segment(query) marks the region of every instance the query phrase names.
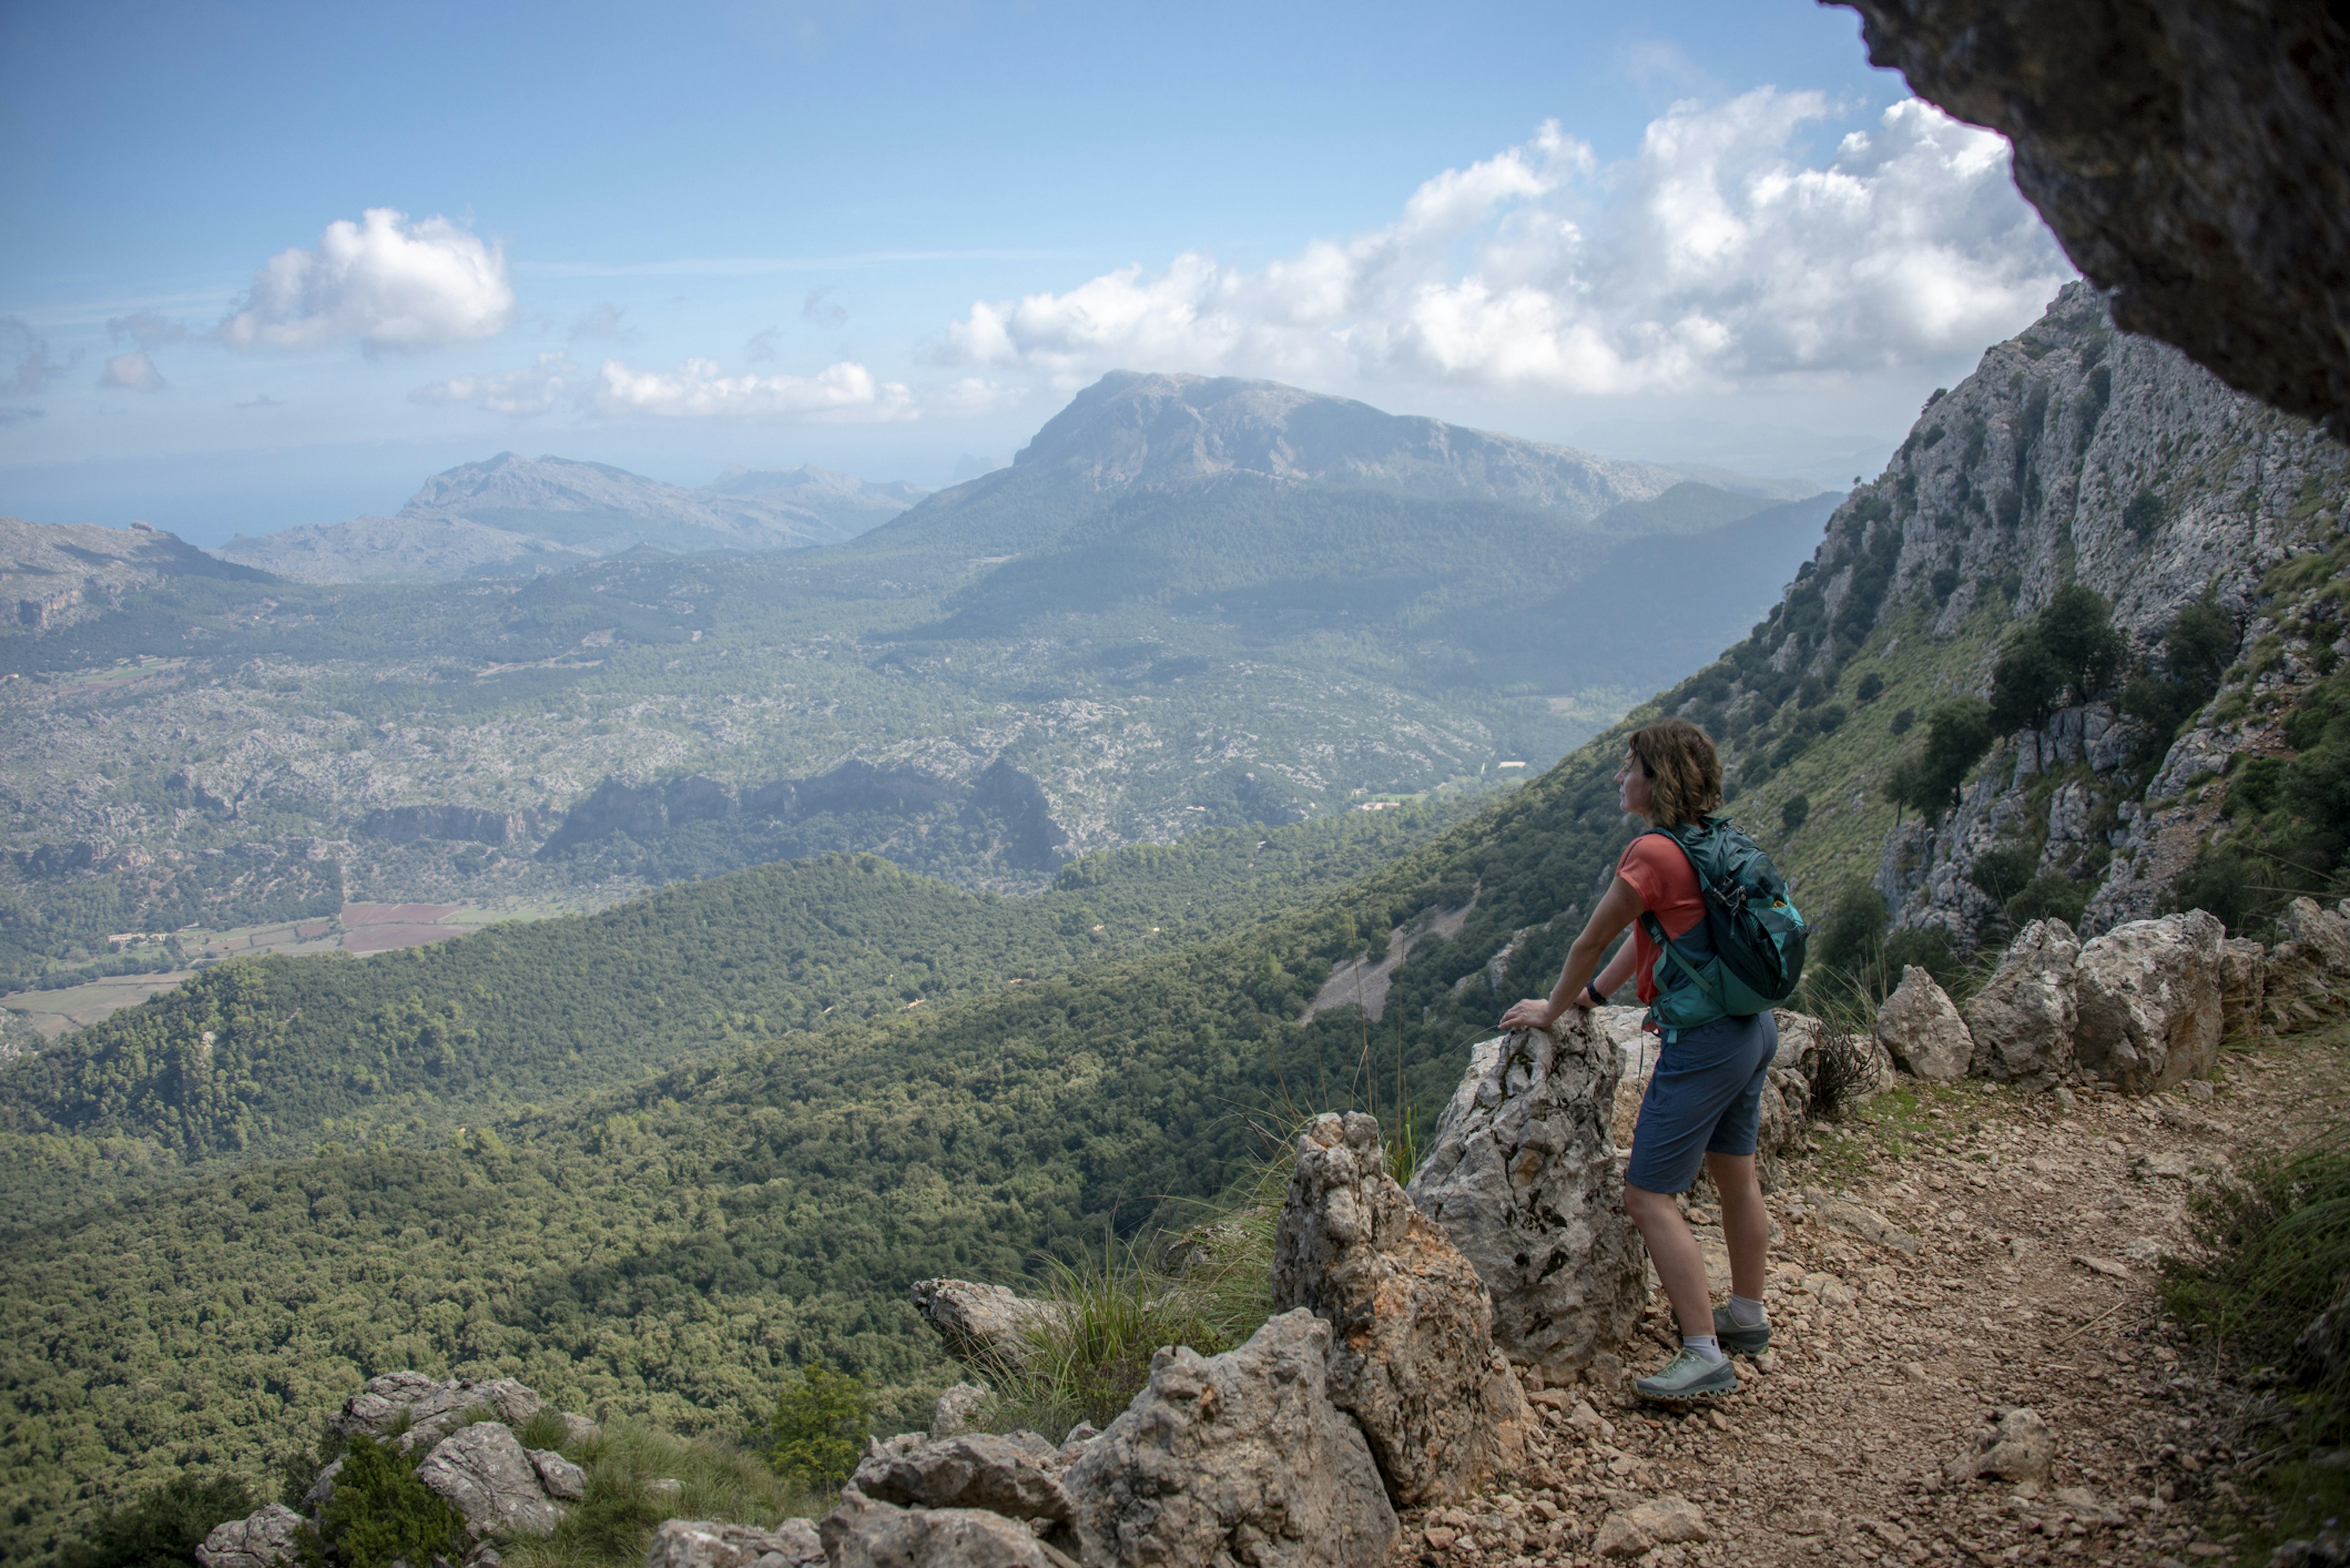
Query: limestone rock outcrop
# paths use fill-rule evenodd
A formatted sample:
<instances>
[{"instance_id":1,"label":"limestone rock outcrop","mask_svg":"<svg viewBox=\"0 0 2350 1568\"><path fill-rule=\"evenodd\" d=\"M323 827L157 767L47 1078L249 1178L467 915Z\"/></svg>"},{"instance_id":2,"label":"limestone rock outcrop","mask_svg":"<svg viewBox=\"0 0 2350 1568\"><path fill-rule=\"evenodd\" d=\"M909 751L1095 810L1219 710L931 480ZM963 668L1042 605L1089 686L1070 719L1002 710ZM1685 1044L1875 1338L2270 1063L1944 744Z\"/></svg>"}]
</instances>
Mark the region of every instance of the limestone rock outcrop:
<instances>
[{"instance_id":1,"label":"limestone rock outcrop","mask_svg":"<svg viewBox=\"0 0 2350 1568\"><path fill-rule=\"evenodd\" d=\"M962 1381L946 1389L934 1403L927 1434L934 1439L953 1437L975 1429L975 1421L994 1399L992 1392L982 1385Z\"/></svg>"},{"instance_id":2,"label":"limestone rock outcrop","mask_svg":"<svg viewBox=\"0 0 2350 1568\"><path fill-rule=\"evenodd\" d=\"M398 1442L403 1451L438 1442L462 1421L483 1414L518 1430L546 1406L536 1392L514 1379L438 1381L410 1369L375 1376L328 1422L331 1430L341 1437L386 1437L405 1418L407 1425Z\"/></svg>"},{"instance_id":3,"label":"limestone rock outcrop","mask_svg":"<svg viewBox=\"0 0 2350 1568\"><path fill-rule=\"evenodd\" d=\"M1272 1284L1275 1310L1306 1308L1330 1324L1335 1334L1328 1366L1329 1397L1359 1423L1394 1503L1400 1508L1458 1501L1490 1476L1513 1470L1521 1461L1533 1418L1515 1375L1492 1341L1492 1303L1475 1269L1438 1227L1419 1213L1388 1171L1378 1124L1369 1116L1324 1114L1310 1123L1299 1138L1296 1159L1276 1233Z\"/></svg>"},{"instance_id":4,"label":"limestone rock outcrop","mask_svg":"<svg viewBox=\"0 0 2350 1568\"><path fill-rule=\"evenodd\" d=\"M510 1428L497 1421L478 1421L440 1440L416 1469L417 1480L456 1507L475 1540L503 1535L546 1536L554 1532L561 1514L549 1497L531 1456Z\"/></svg>"},{"instance_id":5,"label":"limestone rock outcrop","mask_svg":"<svg viewBox=\"0 0 2350 1568\"><path fill-rule=\"evenodd\" d=\"M1064 1473L1084 1561L1092 1568L1140 1568L1144 1565L1248 1563L1259 1568L1363 1568L1385 1563L1398 1535L1398 1522L1363 1434L1330 1400L1326 1378L1333 1332L1324 1321L1301 1309L1273 1317L1243 1345L1210 1358L1180 1346L1155 1355L1149 1385Z\"/></svg>"},{"instance_id":6,"label":"limestone rock outcrop","mask_svg":"<svg viewBox=\"0 0 2350 1568\"><path fill-rule=\"evenodd\" d=\"M838 1505L817 1526L827 1562L832 1568L1076 1568L1071 1559L1035 1537L1026 1526L998 1513L971 1509L906 1509L868 1498L852 1487L845 1490Z\"/></svg>"},{"instance_id":7,"label":"limestone rock outcrop","mask_svg":"<svg viewBox=\"0 0 2350 1568\"><path fill-rule=\"evenodd\" d=\"M2116 325L2172 343L2234 387L2350 437L2350 35L2327 0L2241 0L2225 6L2175 0L1845 0L1861 13L1871 61L1903 71L1915 91L1961 119L1998 129L2013 143L2013 178L2089 279L2112 293Z\"/></svg>"},{"instance_id":8,"label":"limestone rock outcrop","mask_svg":"<svg viewBox=\"0 0 2350 1568\"><path fill-rule=\"evenodd\" d=\"M2062 1078L2073 1070L2077 1010L2074 973L2082 944L2067 923L2053 919L2032 921L2022 929L2002 956L1991 978L1968 1004L1963 1016L1974 1046L1970 1070L1972 1075L2007 1083L2041 1076Z\"/></svg>"},{"instance_id":9,"label":"limestone rock outcrop","mask_svg":"<svg viewBox=\"0 0 2350 1568\"><path fill-rule=\"evenodd\" d=\"M978 1508L1019 1520L1044 1519L1057 1522L1069 1519L1072 1506L1059 1479L1057 1453L1053 1445L1033 1432L1010 1435L966 1434L922 1443L902 1452L877 1449L856 1470L851 1482L863 1494L881 1502L933 1509Z\"/></svg>"},{"instance_id":10,"label":"limestone rock outcrop","mask_svg":"<svg viewBox=\"0 0 2350 1568\"><path fill-rule=\"evenodd\" d=\"M951 1354L979 1366L1017 1364L1027 1355L1027 1334L1051 1321L1056 1309L1049 1303L1022 1297L1004 1286L945 1278L915 1282L910 1292L915 1308L943 1339Z\"/></svg>"},{"instance_id":11,"label":"limestone rock outcrop","mask_svg":"<svg viewBox=\"0 0 2350 1568\"><path fill-rule=\"evenodd\" d=\"M1877 1023L1877 1037L1898 1063L1918 1078L1947 1081L1967 1075L1975 1044L1958 1009L1927 971L1914 965L1905 966L1900 984L1880 1007Z\"/></svg>"},{"instance_id":12,"label":"limestone rock outcrop","mask_svg":"<svg viewBox=\"0 0 2350 1568\"><path fill-rule=\"evenodd\" d=\"M2084 945L2074 971L2078 1016L2074 1050L2082 1068L2135 1095L2157 1092L2208 1072L2215 1063L2222 1036L2221 953L2224 929L2217 918L2200 909L2122 925Z\"/></svg>"},{"instance_id":13,"label":"limestone rock outcrop","mask_svg":"<svg viewBox=\"0 0 2350 1568\"><path fill-rule=\"evenodd\" d=\"M1621 1065L1618 1049L1586 1012L1572 1009L1550 1031L1519 1031L1473 1046L1465 1075L1440 1118L1432 1145L1408 1189L1412 1202L1470 1260L1493 1299L1495 1339L1512 1358L1567 1373L1631 1333L1646 1303L1646 1255L1622 1203L1611 1127Z\"/></svg>"},{"instance_id":14,"label":"limestone rock outcrop","mask_svg":"<svg viewBox=\"0 0 2350 1568\"><path fill-rule=\"evenodd\" d=\"M295 1535L304 1522L301 1515L281 1504L272 1503L240 1520L227 1521L213 1527L192 1554L202 1568L289 1568L299 1560Z\"/></svg>"},{"instance_id":15,"label":"limestone rock outcrop","mask_svg":"<svg viewBox=\"0 0 2350 1568\"><path fill-rule=\"evenodd\" d=\"M2294 899L2276 923L2283 939L2269 954L2265 973L2262 1015L2269 1027L2282 1034L2314 1027L2341 1014L2350 1001L2350 900L2330 911L2309 898Z\"/></svg>"},{"instance_id":16,"label":"limestone rock outcrop","mask_svg":"<svg viewBox=\"0 0 2350 1568\"><path fill-rule=\"evenodd\" d=\"M743 1524L678 1520L666 1521L657 1529L647 1558L646 1568L824 1568L827 1559L816 1525L807 1520L791 1518L770 1532Z\"/></svg>"}]
</instances>

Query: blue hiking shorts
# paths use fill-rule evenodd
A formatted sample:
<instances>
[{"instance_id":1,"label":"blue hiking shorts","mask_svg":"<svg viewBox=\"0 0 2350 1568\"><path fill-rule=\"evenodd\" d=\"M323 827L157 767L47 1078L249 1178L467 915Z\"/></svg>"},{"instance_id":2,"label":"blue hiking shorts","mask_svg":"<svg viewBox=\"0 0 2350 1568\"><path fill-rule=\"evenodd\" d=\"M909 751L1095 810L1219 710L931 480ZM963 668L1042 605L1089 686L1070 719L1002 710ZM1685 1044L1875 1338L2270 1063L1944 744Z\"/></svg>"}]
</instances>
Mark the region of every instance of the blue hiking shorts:
<instances>
[{"instance_id":1,"label":"blue hiking shorts","mask_svg":"<svg viewBox=\"0 0 2350 1568\"><path fill-rule=\"evenodd\" d=\"M1779 1043L1775 1019L1768 1011L1745 1018L1726 1017L1680 1032L1674 1043L1664 1044L1640 1107L1626 1180L1629 1186L1658 1193L1681 1193L1695 1183L1705 1152L1752 1157L1757 1147L1761 1096Z\"/></svg>"}]
</instances>

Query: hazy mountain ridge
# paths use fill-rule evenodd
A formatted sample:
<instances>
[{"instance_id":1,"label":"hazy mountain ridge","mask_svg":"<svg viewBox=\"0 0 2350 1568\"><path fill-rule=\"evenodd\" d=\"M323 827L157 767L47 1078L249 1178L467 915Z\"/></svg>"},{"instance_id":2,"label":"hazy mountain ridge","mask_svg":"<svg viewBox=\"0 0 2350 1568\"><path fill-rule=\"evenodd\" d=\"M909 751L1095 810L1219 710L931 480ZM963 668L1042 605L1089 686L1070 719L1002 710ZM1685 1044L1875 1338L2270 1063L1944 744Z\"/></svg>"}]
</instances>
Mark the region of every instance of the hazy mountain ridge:
<instances>
[{"instance_id":1,"label":"hazy mountain ridge","mask_svg":"<svg viewBox=\"0 0 2350 1568\"><path fill-rule=\"evenodd\" d=\"M220 561L167 532L140 522L124 529L93 524L45 524L0 516L0 628L9 632L38 632L62 627L120 605L125 593L180 576L257 581L261 575L247 567Z\"/></svg>"},{"instance_id":2,"label":"hazy mountain ridge","mask_svg":"<svg viewBox=\"0 0 2350 1568\"><path fill-rule=\"evenodd\" d=\"M1625 503L1654 499L1685 479L1674 471L1410 416L1392 415L1357 401L1267 381L1118 371L1104 376L1048 421L1009 466L937 493L862 541L865 550L956 550L973 555L1019 553L1041 547L1108 496L1146 489L1193 487L1243 474L1289 483L1450 501L1500 502L1540 512L1568 526L1585 524Z\"/></svg>"},{"instance_id":3,"label":"hazy mountain ridge","mask_svg":"<svg viewBox=\"0 0 2350 1568\"><path fill-rule=\"evenodd\" d=\"M729 471L719 482L698 490L665 483L608 465L548 456L532 460L509 452L432 475L397 514L293 528L257 537L240 536L213 552L220 557L306 582L441 581L473 576L528 573L643 547L681 554L716 550L768 551L841 542L902 510L921 493L899 483L878 486L831 470Z\"/></svg>"}]
</instances>

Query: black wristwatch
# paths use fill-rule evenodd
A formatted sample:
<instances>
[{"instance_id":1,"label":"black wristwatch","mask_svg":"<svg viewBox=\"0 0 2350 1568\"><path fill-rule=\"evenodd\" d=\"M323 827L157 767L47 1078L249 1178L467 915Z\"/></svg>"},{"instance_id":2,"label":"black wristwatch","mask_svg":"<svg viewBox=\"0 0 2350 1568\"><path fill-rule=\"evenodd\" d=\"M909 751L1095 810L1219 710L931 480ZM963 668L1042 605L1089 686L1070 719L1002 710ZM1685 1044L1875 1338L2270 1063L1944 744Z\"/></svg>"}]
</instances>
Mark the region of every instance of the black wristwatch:
<instances>
[{"instance_id":1,"label":"black wristwatch","mask_svg":"<svg viewBox=\"0 0 2350 1568\"><path fill-rule=\"evenodd\" d=\"M1605 1007L1607 1003L1607 996L1596 990L1595 983L1586 982L1586 994L1592 1007Z\"/></svg>"}]
</instances>

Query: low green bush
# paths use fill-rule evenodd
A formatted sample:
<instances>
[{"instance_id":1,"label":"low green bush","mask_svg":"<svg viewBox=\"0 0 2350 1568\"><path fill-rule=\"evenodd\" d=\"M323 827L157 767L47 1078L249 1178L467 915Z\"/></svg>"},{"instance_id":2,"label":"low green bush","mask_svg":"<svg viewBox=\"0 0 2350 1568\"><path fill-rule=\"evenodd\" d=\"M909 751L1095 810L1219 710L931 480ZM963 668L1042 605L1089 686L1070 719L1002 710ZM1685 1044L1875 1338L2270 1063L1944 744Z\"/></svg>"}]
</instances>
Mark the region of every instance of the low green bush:
<instances>
[{"instance_id":1,"label":"low green bush","mask_svg":"<svg viewBox=\"0 0 2350 1568\"><path fill-rule=\"evenodd\" d=\"M189 1568L193 1551L217 1524L244 1517L258 1506L258 1501L244 1481L230 1476L204 1477L182 1475L99 1517L81 1539L68 1543L58 1552L59 1568Z\"/></svg>"},{"instance_id":2,"label":"low green bush","mask_svg":"<svg viewBox=\"0 0 2350 1568\"><path fill-rule=\"evenodd\" d=\"M401 1454L391 1442L361 1436L353 1438L345 1450L330 1499L320 1511L318 1528L302 1532L307 1568L322 1568L330 1562L343 1568L388 1568L396 1561L422 1565L437 1555L459 1561L463 1555L465 1524L454 1507L416 1478L415 1467L424 1453Z\"/></svg>"},{"instance_id":3,"label":"low green bush","mask_svg":"<svg viewBox=\"0 0 2350 1568\"><path fill-rule=\"evenodd\" d=\"M2337 1112L2283 1155L2244 1168L2241 1185L2213 1185L2198 1207L2198 1252L2167 1265L2163 1296L2173 1314L2199 1332L2255 1386L2269 1385L2273 1392L2251 1408L2252 1447L2264 1461L2252 1474L2254 1520L2267 1541L2309 1533L2314 1525L2350 1511L2350 1471L2314 1461L2350 1442L2350 1357L2341 1355L2338 1334L2331 1360L2312 1355L2303 1337L2318 1315L2350 1303L2350 1119Z\"/></svg>"}]
</instances>

